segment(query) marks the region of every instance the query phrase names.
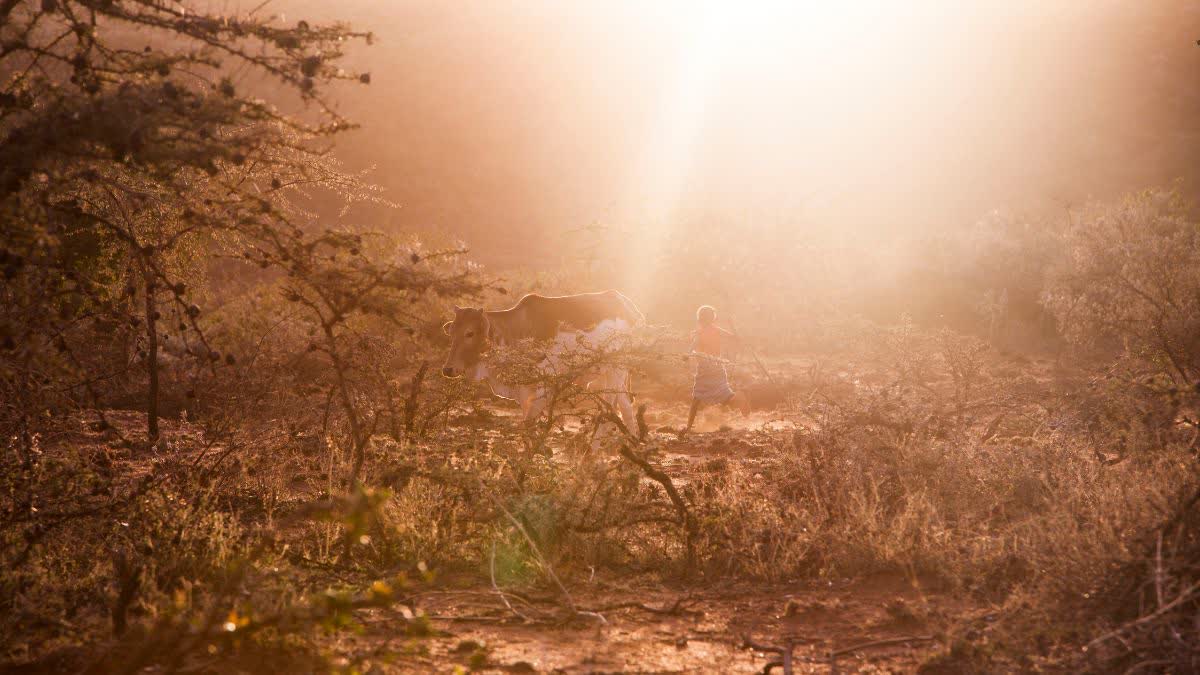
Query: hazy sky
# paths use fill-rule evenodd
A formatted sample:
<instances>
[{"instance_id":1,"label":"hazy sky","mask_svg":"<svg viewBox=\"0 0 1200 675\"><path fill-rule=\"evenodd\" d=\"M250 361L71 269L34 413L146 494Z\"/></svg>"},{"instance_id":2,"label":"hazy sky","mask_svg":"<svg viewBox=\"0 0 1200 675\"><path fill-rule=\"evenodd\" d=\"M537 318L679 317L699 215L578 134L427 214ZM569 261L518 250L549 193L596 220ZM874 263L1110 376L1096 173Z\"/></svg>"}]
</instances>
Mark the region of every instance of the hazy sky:
<instances>
[{"instance_id":1,"label":"hazy sky","mask_svg":"<svg viewBox=\"0 0 1200 675\"><path fill-rule=\"evenodd\" d=\"M346 92L341 108L364 127L343 142L341 153L353 166L375 166L375 178L403 208L393 213L371 214L398 226L443 229L467 239L482 259L506 265L533 253L550 263L567 230L596 223L628 228L639 247L648 233L692 217L795 219L799 231L840 231L871 237L967 224L993 208L1037 212L1169 179L1197 165L1200 123L1200 0L795 3L425 2L278 0L269 7L294 19L331 13L377 33L378 43L353 57L373 74L372 86Z\"/></svg>"}]
</instances>

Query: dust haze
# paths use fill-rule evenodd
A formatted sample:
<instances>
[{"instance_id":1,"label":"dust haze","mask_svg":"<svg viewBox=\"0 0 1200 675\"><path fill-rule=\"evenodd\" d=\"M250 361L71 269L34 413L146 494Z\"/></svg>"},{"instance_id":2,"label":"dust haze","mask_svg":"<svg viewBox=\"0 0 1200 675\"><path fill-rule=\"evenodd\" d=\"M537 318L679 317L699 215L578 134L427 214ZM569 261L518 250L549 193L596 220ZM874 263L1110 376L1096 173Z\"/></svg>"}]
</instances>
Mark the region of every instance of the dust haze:
<instances>
[{"instance_id":1,"label":"dust haze","mask_svg":"<svg viewBox=\"0 0 1200 675\"><path fill-rule=\"evenodd\" d=\"M1012 2L432 2L413 0L0 0L0 673L692 673L1200 673L1200 3L1195 0Z\"/></svg>"},{"instance_id":2,"label":"dust haze","mask_svg":"<svg viewBox=\"0 0 1200 675\"><path fill-rule=\"evenodd\" d=\"M505 3L436 8L420 3L339 2L338 16L376 31L379 43L355 56L371 66L378 87L347 93L341 108L364 127L346 138L339 153L371 174L403 208L388 217L407 227L436 227L466 239L480 257L498 265L552 265L578 251L570 231L597 223L627 231L684 226L688 219L714 218L733 230L762 219L787 219L797 235L834 232L883 248L933 232L965 227L992 210L1051 216L1096 197L1189 177L1200 158L1200 99L1193 85L1200 58L1194 34L1199 8L1188 2L859 3L846 8L765 3L705 32L706 10L723 22L721 5L610 3ZM332 12L321 3L273 5L290 13ZM681 104L681 78L701 79L694 100Z\"/></svg>"}]
</instances>

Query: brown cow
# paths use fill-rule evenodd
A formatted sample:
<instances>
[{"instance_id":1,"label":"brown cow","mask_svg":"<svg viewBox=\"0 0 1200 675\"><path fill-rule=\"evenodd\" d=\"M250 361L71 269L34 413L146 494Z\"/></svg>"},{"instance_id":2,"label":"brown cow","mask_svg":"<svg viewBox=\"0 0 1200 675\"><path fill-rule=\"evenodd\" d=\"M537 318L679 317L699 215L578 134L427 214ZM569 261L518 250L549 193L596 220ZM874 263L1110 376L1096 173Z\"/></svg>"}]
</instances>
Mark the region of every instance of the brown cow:
<instances>
[{"instance_id":1,"label":"brown cow","mask_svg":"<svg viewBox=\"0 0 1200 675\"><path fill-rule=\"evenodd\" d=\"M644 316L628 298L614 290L553 297L529 294L508 310L492 311L475 308L455 308L455 317L442 328L453 339L441 374L447 377L467 376L473 381L487 380L494 394L516 401L521 405L526 422L536 420L545 409L547 394L541 387L533 385L511 386L492 376L486 356L491 345L510 345L527 338L549 342L549 347L544 365L552 365L555 355L567 349L576 341L602 348L629 334L632 328L644 323ZM636 428L629 388L628 369L609 365L594 375L611 404L617 406L626 425L631 430Z\"/></svg>"}]
</instances>

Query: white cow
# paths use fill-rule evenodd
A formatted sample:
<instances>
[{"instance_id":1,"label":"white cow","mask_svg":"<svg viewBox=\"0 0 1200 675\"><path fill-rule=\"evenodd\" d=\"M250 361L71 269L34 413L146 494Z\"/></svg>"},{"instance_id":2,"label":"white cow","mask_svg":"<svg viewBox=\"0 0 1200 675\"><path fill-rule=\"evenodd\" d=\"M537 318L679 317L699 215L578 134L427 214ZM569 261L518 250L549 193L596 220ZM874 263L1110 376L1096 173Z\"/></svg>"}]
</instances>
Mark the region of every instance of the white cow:
<instances>
[{"instance_id":1,"label":"white cow","mask_svg":"<svg viewBox=\"0 0 1200 675\"><path fill-rule=\"evenodd\" d=\"M490 356L492 347L514 346L522 340L531 339L546 344L546 353L538 367L545 373L561 372L572 367L568 355L574 352L616 349L627 344L633 328L644 323L644 316L630 300L616 291L608 291L553 297L529 294L508 310L492 311L475 308L455 308L455 318L442 327L453 340L441 374L447 377L467 376L474 381L487 381L494 394L517 402L522 408L525 421L534 421L543 413L548 402L548 394L543 387L535 384L511 385L496 378ZM631 431L637 429L629 387L630 377L627 369L618 365L605 365L589 375L589 387L599 387L608 402L619 410L625 424Z\"/></svg>"}]
</instances>

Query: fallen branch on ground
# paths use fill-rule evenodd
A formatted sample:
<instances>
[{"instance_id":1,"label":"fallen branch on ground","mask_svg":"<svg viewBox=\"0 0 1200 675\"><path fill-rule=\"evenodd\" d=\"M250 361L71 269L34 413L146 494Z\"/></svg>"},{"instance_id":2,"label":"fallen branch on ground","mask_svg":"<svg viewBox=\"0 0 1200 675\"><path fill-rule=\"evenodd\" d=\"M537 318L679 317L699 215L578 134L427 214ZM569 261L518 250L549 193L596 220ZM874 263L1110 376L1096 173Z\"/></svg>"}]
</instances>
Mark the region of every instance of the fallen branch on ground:
<instances>
[{"instance_id":1,"label":"fallen branch on ground","mask_svg":"<svg viewBox=\"0 0 1200 675\"><path fill-rule=\"evenodd\" d=\"M1152 613L1127 623L1093 640L1086 645L1085 650L1090 649L1114 637L1118 637L1127 631L1138 626L1148 623L1168 612L1186 601L1196 596L1196 592L1200 590L1200 582L1196 582L1179 594L1176 599Z\"/></svg>"},{"instance_id":2,"label":"fallen branch on ground","mask_svg":"<svg viewBox=\"0 0 1200 675\"><path fill-rule=\"evenodd\" d=\"M866 642L832 652L832 657L840 656L875 647L909 643L914 642L921 642L934 641L935 637L931 635L927 636L909 636L883 639Z\"/></svg>"},{"instance_id":3,"label":"fallen branch on ground","mask_svg":"<svg viewBox=\"0 0 1200 675\"><path fill-rule=\"evenodd\" d=\"M630 601L611 604L597 608L592 611L599 612L612 611L622 609L639 609L650 613L671 616L688 615L692 615L696 616L703 615L703 611L686 609L684 605L691 602L694 599L690 597L681 597L674 602L670 607L662 608L658 608L652 607L640 602Z\"/></svg>"},{"instance_id":4,"label":"fallen branch on ground","mask_svg":"<svg viewBox=\"0 0 1200 675\"><path fill-rule=\"evenodd\" d=\"M755 642L747 635L743 635L742 647L762 652L780 655L780 660L771 661L766 664L761 672L765 675L775 668L781 668L785 675L792 674L793 652L797 644L816 641L812 639L792 636L786 637L783 646L767 645ZM869 648L916 642L924 642L936 640L934 636L905 636L901 637L888 638L866 642L829 652L827 662L836 669L836 661L838 657L846 655Z\"/></svg>"},{"instance_id":5,"label":"fallen branch on ground","mask_svg":"<svg viewBox=\"0 0 1200 675\"><path fill-rule=\"evenodd\" d=\"M752 640L748 635L743 635L742 647L766 653L778 654L781 659L768 662L763 668L761 672L765 675L769 674L774 668L780 667L785 675L792 675L793 651L797 641L790 637L785 639L785 643L782 647L757 643Z\"/></svg>"}]
</instances>

